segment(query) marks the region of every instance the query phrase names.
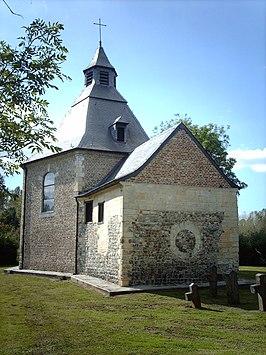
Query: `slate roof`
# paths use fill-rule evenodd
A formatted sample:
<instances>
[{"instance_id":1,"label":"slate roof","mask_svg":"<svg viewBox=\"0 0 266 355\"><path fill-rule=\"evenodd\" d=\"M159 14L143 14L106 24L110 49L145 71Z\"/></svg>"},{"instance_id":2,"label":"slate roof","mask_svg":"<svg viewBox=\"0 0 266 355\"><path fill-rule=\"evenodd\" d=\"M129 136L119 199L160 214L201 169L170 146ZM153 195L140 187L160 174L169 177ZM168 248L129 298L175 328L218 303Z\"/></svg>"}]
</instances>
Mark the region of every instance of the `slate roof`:
<instances>
[{"instance_id":1,"label":"slate roof","mask_svg":"<svg viewBox=\"0 0 266 355\"><path fill-rule=\"evenodd\" d=\"M112 82L110 85L102 85L94 81L89 85L84 87L80 95L75 101L66 115L59 128L56 135L58 140L57 145L62 148L63 152L73 149L88 149L126 153L130 153L139 145L148 140L148 136L129 107L126 100L118 91ZM90 65L84 70L84 74L88 68L92 68L98 72L98 67L103 67L111 73L115 72L114 68L110 63L102 47L98 47ZM115 139L111 131L113 124L118 121L127 123L125 142L120 142ZM47 150L41 154L37 154L31 157L30 161L41 159L55 154Z\"/></svg>"},{"instance_id":2,"label":"slate roof","mask_svg":"<svg viewBox=\"0 0 266 355\"><path fill-rule=\"evenodd\" d=\"M102 46L99 46L96 51L94 56L89 65L85 70L91 68L95 66L99 66L109 68L114 70L115 72L115 69L111 64Z\"/></svg>"},{"instance_id":3,"label":"slate roof","mask_svg":"<svg viewBox=\"0 0 266 355\"><path fill-rule=\"evenodd\" d=\"M65 118L58 132L59 142L64 149L77 148L102 150L126 153L130 153L139 145L148 140L148 137L137 119L127 104L126 100L118 91L113 83L109 85L104 85L94 82L91 85L85 86L82 92L72 106ZM97 50L89 66L84 71L85 73L88 68L103 67L111 72L116 71L110 63L101 45ZM119 117L123 117L123 121L127 123L127 130L125 142L119 142L114 139L110 128Z\"/></svg>"},{"instance_id":4,"label":"slate roof","mask_svg":"<svg viewBox=\"0 0 266 355\"><path fill-rule=\"evenodd\" d=\"M130 153L139 145L148 140L148 137L135 116L116 89L111 87L102 87L94 88L86 87L77 101L72 106L65 118L58 132L59 144L64 150L74 148L81 148ZM125 142L118 142L113 138L110 128L119 117L123 117L123 122L127 122L127 134Z\"/></svg>"},{"instance_id":5,"label":"slate roof","mask_svg":"<svg viewBox=\"0 0 266 355\"><path fill-rule=\"evenodd\" d=\"M183 123L178 123L180 124L174 126L163 132L159 135L152 138L148 141L137 147L129 156L126 160L122 159L113 170L113 171L106 176L97 186L90 190L79 195L80 196L85 196L121 181L122 181L132 176L134 176L142 169L146 166L153 157L168 141L178 130L183 129L187 132L203 153L225 179L233 189L239 187L227 177L220 168L210 156L198 141L187 128Z\"/></svg>"}]
</instances>

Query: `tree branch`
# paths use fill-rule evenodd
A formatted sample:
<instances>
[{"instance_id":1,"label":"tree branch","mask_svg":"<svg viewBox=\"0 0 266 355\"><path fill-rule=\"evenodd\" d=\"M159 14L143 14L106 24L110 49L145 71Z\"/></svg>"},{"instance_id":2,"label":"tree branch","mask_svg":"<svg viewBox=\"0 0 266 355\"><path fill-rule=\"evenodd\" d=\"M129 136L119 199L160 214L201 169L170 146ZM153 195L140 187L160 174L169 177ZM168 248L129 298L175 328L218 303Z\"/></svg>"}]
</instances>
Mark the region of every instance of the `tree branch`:
<instances>
[{"instance_id":1,"label":"tree branch","mask_svg":"<svg viewBox=\"0 0 266 355\"><path fill-rule=\"evenodd\" d=\"M5 0L3 0L4 4L5 4L12 14L20 17L24 19L22 15L20 14L18 14L12 11L12 10L8 4Z\"/></svg>"}]
</instances>

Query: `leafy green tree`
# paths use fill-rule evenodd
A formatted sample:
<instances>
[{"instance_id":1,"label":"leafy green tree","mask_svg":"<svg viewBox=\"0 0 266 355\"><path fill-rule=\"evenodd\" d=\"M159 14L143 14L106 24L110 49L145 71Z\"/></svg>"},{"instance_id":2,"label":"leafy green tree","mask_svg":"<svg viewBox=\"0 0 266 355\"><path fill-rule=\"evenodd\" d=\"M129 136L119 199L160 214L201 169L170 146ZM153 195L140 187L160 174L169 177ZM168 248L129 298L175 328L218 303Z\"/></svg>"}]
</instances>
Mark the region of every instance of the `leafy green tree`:
<instances>
[{"instance_id":1,"label":"leafy green tree","mask_svg":"<svg viewBox=\"0 0 266 355\"><path fill-rule=\"evenodd\" d=\"M23 27L25 31L25 35L19 38L19 43L17 48L13 48L3 40L0 41L0 167L5 175L14 173L22 162L26 160L25 148L29 153L40 152L45 148L49 148L52 152L58 152L59 148L55 144L56 140L53 122L48 115L48 102L43 97L48 89L58 89L55 83L55 79L63 81L70 78L61 72L61 65L66 59L67 49L63 45L60 37L60 33L64 28L62 24L58 23L46 23L39 19L35 19L28 27Z\"/></svg>"},{"instance_id":2,"label":"leafy green tree","mask_svg":"<svg viewBox=\"0 0 266 355\"><path fill-rule=\"evenodd\" d=\"M239 225L240 233L246 236L250 235L251 233L258 232L262 230L266 233L266 209L264 209L260 211L254 211L250 213L245 217L247 218L241 218L239 222Z\"/></svg>"},{"instance_id":3,"label":"leafy green tree","mask_svg":"<svg viewBox=\"0 0 266 355\"><path fill-rule=\"evenodd\" d=\"M19 245L20 218L21 216L21 200L22 194L20 189L18 186L14 191L10 191L3 185L3 178L0 174L0 265L13 265L17 263L17 252ZM1 190L1 186L3 187Z\"/></svg>"},{"instance_id":4,"label":"leafy green tree","mask_svg":"<svg viewBox=\"0 0 266 355\"><path fill-rule=\"evenodd\" d=\"M252 212L245 218L241 218L239 222L239 226L240 236L239 240L240 242L239 252L240 258L240 265L266 265L266 209L262 209L264 210L258 212L256 211Z\"/></svg>"},{"instance_id":5,"label":"leafy green tree","mask_svg":"<svg viewBox=\"0 0 266 355\"><path fill-rule=\"evenodd\" d=\"M181 122L183 122L210 155L212 157L228 178L236 184L237 184L240 189L247 187L246 183L240 181L232 170L236 162L236 159L229 157L227 150L230 145L230 139L228 133L230 126L225 127L210 123L206 125L200 126L192 123L192 119L186 114L183 116L179 114L175 114L175 118L168 121L161 122L159 126L156 126L153 130L154 136L173 126Z\"/></svg>"},{"instance_id":6,"label":"leafy green tree","mask_svg":"<svg viewBox=\"0 0 266 355\"><path fill-rule=\"evenodd\" d=\"M4 177L0 174L0 212L3 209L6 203L7 193L8 191L5 185Z\"/></svg>"}]
</instances>

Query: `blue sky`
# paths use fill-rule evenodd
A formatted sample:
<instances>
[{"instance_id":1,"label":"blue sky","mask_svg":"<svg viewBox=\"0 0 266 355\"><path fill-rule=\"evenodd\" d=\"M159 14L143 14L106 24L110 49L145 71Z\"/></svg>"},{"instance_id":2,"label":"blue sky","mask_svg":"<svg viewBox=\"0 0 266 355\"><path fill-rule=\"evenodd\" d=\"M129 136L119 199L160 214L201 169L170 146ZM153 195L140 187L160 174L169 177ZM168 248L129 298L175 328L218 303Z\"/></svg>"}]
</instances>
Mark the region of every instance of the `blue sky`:
<instances>
[{"instance_id":1,"label":"blue sky","mask_svg":"<svg viewBox=\"0 0 266 355\"><path fill-rule=\"evenodd\" d=\"M239 179L247 183L249 188L241 191L238 201L239 213L258 211L266 207L266 121L265 117L266 79L266 2L262 0L190 0L148 1L132 0L126 1L44 0L9 0L8 2L13 11L23 15L23 19L12 15L1 0L0 5L0 30L1 38L13 45L17 44L16 38L23 34L21 27L27 25L36 18L41 18L46 21L60 21L65 27L62 37L69 51L67 62L63 66L63 71L73 78L71 82L59 83L60 92L49 92L46 97L50 103L49 112L57 127L83 87L83 70L89 63L98 45L98 28L92 24L100 19L108 26L103 28L102 38L105 51L110 61L118 72L117 87L119 91L128 101L129 105L148 134L152 135L152 129L162 121L172 119L176 113L191 115L193 123L201 125L211 122L221 125L230 125L229 135L231 144L228 152L238 160L235 171ZM21 178L13 177L6 180L8 187L13 188L21 183Z\"/></svg>"}]
</instances>

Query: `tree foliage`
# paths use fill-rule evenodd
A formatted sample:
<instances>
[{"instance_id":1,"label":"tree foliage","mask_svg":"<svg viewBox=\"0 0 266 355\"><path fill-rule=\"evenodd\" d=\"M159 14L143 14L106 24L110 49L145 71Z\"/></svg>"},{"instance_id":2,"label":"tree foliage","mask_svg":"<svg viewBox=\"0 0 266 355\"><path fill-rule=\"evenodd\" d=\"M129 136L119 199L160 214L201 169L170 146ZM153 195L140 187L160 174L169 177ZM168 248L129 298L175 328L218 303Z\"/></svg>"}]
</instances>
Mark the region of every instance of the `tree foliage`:
<instances>
[{"instance_id":1,"label":"tree foliage","mask_svg":"<svg viewBox=\"0 0 266 355\"><path fill-rule=\"evenodd\" d=\"M266 265L266 209L261 210L263 211L257 212L258 211L252 212L245 218L240 219L239 223L240 239L240 265Z\"/></svg>"},{"instance_id":2,"label":"tree foliage","mask_svg":"<svg viewBox=\"0 0 266 355\"><path fill-rule=\"evenodd\" d=\"M17 48L13 48L3 40L0 41L0 167L5 174L11 174L16 171L21 163L26 160L25 147L29 153L40 152L45 148L49 149L53 152L58 152L59 148L54 143L56 142L55 133L53 122L48 115L48 103L43 97L48 89L58 89L54 81L57 79L63 81L70 78L61 72L61 65L66 59L67 49L63 45L60 37L60 33L64 28L62 24L58 23L46 23L40 19L36 19L27 27L23 27L25 31L25 35L19 38L19 43Z\"/></svg>"},{"instance_id":3,"label":"tree foliage","mask_svg":"<svg viewBox=\"0 0 266 355\"><path fill-rule=\"evenodd\" d=\"M192 123L192 120L186 113L183 117L179 114L175 114L175 118L168 121L161 122L160 125L155 127L153 131L154 135L156 135L173 126L181 122L183 122L210 155L225 174L228 178L236 184L241 189L247 187L246 183L240 181L232 170L236 162L236 159L229 157L227 150L230 145L230 139L228 133L230 126L219 126L215 124L211 123L201 126Z\"/></svg>"},{"instance_id":4,"label":"tree foliage","mask_svg":"<svg viewBox=\"0 0 266 355\"><path fill-rule=\"evenodd\" d=\"M19 187L12 191L9 191L4 185L3 177L0 174L0 265L13 265L17 264L17 253L19 245L20 217L21 219L21 199L22 195L21 191Z\"/></svg>"}]
</instances>

